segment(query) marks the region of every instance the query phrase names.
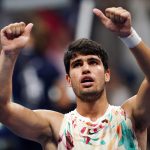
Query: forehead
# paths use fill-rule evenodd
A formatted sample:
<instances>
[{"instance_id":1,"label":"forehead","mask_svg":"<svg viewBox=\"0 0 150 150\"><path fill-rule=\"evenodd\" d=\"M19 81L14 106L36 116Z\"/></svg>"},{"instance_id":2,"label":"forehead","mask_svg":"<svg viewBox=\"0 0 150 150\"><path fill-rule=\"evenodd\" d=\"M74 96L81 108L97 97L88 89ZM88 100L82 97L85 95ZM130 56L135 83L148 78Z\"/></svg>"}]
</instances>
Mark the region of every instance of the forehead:
<instances>
[{"instance_id":1,"label":"forehead","mask_svg":"<svg viewBox=\"0 0 150 150\"><path fill-rule=\"evenodd\" d=\"M77 54L71 59L70 63L71 63L78 60L82 60L82 61L90 59L96 59L101 61L100 57L99 57L96 55L88 54L90 55Z\"/></svg>"}]
</instances>

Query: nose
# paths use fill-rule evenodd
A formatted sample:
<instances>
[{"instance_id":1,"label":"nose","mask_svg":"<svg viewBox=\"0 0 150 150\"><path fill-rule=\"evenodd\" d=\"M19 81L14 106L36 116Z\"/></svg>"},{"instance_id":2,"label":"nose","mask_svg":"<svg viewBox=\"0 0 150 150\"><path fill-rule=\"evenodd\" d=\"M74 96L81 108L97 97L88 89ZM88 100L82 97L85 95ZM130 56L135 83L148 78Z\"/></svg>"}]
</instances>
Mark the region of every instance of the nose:
<instances>
[{"instance_id":1,"label":"nose","mask_svg":"<svg viewBox=\"0 0 150 150\"><path fill-rule=\"evenodd\" d=\"M84 64L82 67L82 74L86 74L90 73L90 69L88 64Z\"/></svg>"}]
</instances>

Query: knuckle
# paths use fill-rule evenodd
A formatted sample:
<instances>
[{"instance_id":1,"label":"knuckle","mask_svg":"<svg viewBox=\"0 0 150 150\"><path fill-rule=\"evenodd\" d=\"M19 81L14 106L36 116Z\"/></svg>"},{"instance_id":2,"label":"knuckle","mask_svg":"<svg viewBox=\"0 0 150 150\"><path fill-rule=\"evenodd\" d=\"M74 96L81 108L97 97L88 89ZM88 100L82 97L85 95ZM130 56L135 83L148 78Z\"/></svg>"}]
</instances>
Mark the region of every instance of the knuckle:
<instances>
[{"instance_id":1,"label":"knuckle","mask_svg":"<svg viewBox=\"0 0 150 150\"><path fill-rule=\"evenodd\" d=\"M118 7L118 9L124 9L122 7Z\"/></svg>"}]
</instances>

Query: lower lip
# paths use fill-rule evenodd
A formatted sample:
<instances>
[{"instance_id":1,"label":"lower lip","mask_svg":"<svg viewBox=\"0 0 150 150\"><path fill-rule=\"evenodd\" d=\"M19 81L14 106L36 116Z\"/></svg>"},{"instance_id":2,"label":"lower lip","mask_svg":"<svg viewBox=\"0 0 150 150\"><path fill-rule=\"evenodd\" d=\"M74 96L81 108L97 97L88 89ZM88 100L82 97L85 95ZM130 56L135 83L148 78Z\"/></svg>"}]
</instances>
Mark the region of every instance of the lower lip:
<instances>
[{"instance_id":1,"label":"lower lip","mask_svg":"<svg viewBox=\"0 0 150 150\"><path fill-rule=\"evenodd\" d=\"M82 86L87 88L92 86L93 84L93 82L84 82L86 83L82 83Z\"/></svg>"}]
</instances>

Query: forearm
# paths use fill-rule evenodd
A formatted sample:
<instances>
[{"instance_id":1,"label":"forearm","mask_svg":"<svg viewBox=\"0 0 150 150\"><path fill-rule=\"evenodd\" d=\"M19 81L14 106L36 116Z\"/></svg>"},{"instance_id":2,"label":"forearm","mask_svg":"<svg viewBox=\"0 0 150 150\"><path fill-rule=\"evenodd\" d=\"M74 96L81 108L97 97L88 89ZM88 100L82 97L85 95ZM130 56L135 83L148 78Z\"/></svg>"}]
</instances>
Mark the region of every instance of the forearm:
<instances>
[{"instance_id":1,"label":"forearm","mask_svg":"<svg viewBox=\"0 0 150 150\"><path fill-rule=\"evenodd\" d=\"M12 78L14 67L17 57L17 55L13 55L4 53L4 51L1 51L0 60L0 105L2 105L2 106L10 100L12 92Z\"/></svg>"},{"instance_id":2,"label":"forearm","mask_svg":"<svg viewBox=\"0 0 150 150\"><path fill-rule=\"evenodd\" d=\"M148 81L150 81L150 49L143 41L141 42L135 47L131 49L131 51L135 57L137 61L145 75Z\"/></svg>"},{"instance_id":3,"label":"forearm","mask_svg":"<svg viewBox=\"0 0 150 150\"><path fill-rule=\"evenodd\" d=\"M150 80L150 48L144 43L140 37L133 28L131 28L131 32L129 36L125 37L121 37L121 39L125 45L129 48L135 57L137 61L137 62L141 68L145 75L149 82Z\"/></svg>"}]
</instances>

